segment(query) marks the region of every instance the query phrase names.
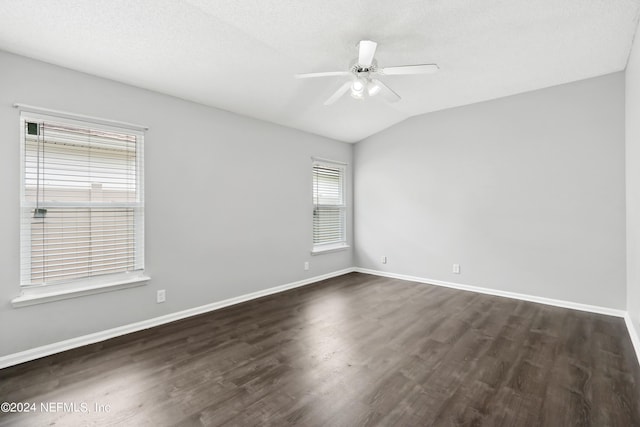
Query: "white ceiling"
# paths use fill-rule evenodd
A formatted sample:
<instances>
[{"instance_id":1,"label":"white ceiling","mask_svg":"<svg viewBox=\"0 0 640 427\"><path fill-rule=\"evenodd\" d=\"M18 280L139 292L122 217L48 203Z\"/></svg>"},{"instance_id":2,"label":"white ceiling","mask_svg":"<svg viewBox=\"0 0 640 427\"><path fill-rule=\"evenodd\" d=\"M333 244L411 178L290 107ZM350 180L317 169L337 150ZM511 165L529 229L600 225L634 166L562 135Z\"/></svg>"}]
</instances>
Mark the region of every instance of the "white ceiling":
<instances>
[{"instance_id":1,"label":"white ceiling","mask_svg":"<svg viewBox=\"0 0 640 427\"><path fill-rule=\"evenodd\" d=\"M640 0L319 0L313 1L273 0L0 0L0 49L197 102L344 141L355 142L414 115L490 99L624 70L638 20ZM294 80L294 73L346 70L357 53L356 43L363 38L378 42L376 58L380 66L436 62L441 70L435 75L385 76L380 78L404 98L396 104L388 104L378 97L359 102L346 95L329 108L322 104L341 84L346 77Z\"/></svg>"}]
</instances>

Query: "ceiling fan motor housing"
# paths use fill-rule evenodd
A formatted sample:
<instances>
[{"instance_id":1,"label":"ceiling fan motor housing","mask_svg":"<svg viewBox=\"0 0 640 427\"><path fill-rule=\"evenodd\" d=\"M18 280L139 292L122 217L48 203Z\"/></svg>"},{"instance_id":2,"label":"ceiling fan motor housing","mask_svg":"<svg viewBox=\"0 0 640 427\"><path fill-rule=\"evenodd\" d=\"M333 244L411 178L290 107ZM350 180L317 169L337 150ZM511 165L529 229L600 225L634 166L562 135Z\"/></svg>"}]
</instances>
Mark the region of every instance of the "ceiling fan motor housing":
<instances>
[{"instance_id":1,"label":"ceiling fan motor housing","mask_svg":"<svg viewBox=\"0 0 640 427\"><path fill-rule=\"evenodd\" d=\"M350 68L350 70L353 74L357 76L362 73L375 73L377 70L377 62L374 60L371 65L367 66L366 67L359 64L358 63L356 59L353 64Z\"/></svg>"}]
</instances>

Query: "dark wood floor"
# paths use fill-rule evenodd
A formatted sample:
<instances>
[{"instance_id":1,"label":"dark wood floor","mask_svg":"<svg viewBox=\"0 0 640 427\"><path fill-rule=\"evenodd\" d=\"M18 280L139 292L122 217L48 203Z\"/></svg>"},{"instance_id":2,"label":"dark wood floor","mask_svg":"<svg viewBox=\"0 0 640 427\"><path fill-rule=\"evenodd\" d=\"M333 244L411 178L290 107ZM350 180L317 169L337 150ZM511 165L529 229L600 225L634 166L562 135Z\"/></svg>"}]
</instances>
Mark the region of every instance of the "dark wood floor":
<instances>
[{"instance_id":1,"label":"dark wood floor","mask_svg":"<svg viewBox=\"0 0 640 427\"><path fill-rule=\"evenodd\" d=\"M640 370L622 319L444 288L353 273L324 282L1 370L0 375L0 401L37 403L36 413L0 414L0 425L185 425L246 425L357 426L361 425L442 426L640 426ZM40 402L76 404L78 412L65 412L69 407L48 413L41 411ZM95 404L104 406L103 412L96 411Z\"/></svg>"}]
</instances>

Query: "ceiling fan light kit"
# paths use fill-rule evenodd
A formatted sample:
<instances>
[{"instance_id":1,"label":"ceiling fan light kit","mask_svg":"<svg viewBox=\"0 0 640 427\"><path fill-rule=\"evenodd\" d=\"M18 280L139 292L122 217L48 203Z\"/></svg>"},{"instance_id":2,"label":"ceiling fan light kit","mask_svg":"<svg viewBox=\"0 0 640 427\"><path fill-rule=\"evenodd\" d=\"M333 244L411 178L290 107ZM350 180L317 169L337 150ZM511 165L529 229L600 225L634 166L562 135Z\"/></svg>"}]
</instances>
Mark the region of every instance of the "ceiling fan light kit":
<instances>
[{"instance_id":1,"label":"ceiling fan light kit","mask_svg":"<svg viewBox=\"0 0 640 427\"><path fill-rule=\"evenodd\" d=\"M331 105L348 91L353 99L364 100L365 96L373 97L379 94L389 102L397 102L402 98L384 83L372 77L376 75L400 75L429 74L437 72L439 68L436 64L421 64L378 68L377 63L374 59L377 43L369 40L363 40L358 43L358 57L348 71L339 71L297 74L296 79L335 76L350 76L352 80L344 84L325 101L323 105Z\"/></svg>"},{"instance_id":2,"label":"ceiling fan light kit","mask_svg":"<svg viewBox=\"0 0 640 427\"><path fill-rule=\"evenodd\" d=\"M380 91L381 90L381 86L374 80L373 80L368 83L367 88L368 93L370 97L377 95Z\"/></svg>"},{"instance_id":3,"label":"ceiling fan light kit","mask_svg":"<svg viewBox=\"0 0 640 427\"><path fill-rule=\"evenodd\" d=\"M364 99L364 90L366 86L366 81L363 80L365 79L357 78L351 85L351 95L353 98L361 100Z\"/></svg>"}]
</instances>

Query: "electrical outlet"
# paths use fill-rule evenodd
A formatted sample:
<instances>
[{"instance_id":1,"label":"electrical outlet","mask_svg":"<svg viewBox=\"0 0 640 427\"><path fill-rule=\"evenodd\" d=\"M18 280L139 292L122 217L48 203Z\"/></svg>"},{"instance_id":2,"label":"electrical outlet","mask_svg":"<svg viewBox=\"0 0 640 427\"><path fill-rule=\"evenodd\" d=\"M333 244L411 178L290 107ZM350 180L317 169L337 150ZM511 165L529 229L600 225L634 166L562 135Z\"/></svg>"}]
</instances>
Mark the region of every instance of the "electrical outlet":
<instances>
[{"instance_id":1,"label":"electrical outlet","mask_svg":"<svg viewBox=\"0 0 640 427\"><path fill-rule=\"evenodd\" d=\"M460 264L453 264L452 272L455 274L460 274Z\"/></svg>"},{"instance_id":2,"label":"electrical outlet","mask_svg":"<svg viewBox=\"0 0 640 427\"><path fill-rule=\"evenodd\" d=\"M162 303L166 301L166 291L164 290L158 290L157 293L157 303Z\"/></svg>"},{"instance_id":3,"label":"electrical outlet","mask_svg":"<svg viewBox=\"0 0 640 427\"><path fill-rule=\"evenodd\" d=\"M382 256L381 258L381 262L382 264L386 264L387 262L387 256Z\"/></svg>"},{"instance_id":4,"label":"electrical outlet","mask_svg":"<svg viewBox=\"0 0 640 427\"><path fill-rule=\"evenodd\" d=\"M309 263L310 262L306 261L304 263L304 270L307 271L309 270Z\"/></svg>"}]
</instances>

